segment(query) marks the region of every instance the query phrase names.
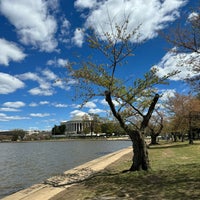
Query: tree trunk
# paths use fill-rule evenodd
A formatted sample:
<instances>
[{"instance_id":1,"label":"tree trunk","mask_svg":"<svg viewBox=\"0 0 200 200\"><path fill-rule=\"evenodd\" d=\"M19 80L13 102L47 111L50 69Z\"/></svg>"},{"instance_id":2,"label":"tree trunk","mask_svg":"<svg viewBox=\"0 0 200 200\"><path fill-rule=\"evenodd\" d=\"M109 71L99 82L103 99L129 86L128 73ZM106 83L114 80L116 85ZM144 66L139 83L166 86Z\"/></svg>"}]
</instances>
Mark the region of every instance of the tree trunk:
<instances>
[{"instance_id":1,"label":"tree trunk","mask_svg":"<svg viewBox=\"0 0 200 200\"><path fill-rule=\"evenodd\" d=\"M150 169L149 157L148 154L147 145L145 141L144 136L141 132L137 131L133 134L135 134L134 141L132 137L133 149L133 161L132 165L130 169L130 171L135 171L144 170L146 171Z\"/></svg>"},{"instance_id":2,"label":"tree trunk","mask_svg":"<svg viewBox=\"0 0 200 200\"><path fill-rule=\"evenodd\" d=\"M153 134L151 136L151 143L149 144L154 145L158 144L157 141L157 135Z\"/></svg>"},{"instance_id":3,"label":"tree trunk","mask_svg":"<svg viewBox=\"0 0 200 200\"><path fill-rule=\"evenodd\" d=\"M142 115L143 119L139 130L134 130L130 129L128 125L125 122L121 115L121 113L116 111L115 106L112 100L110 91L105 91L105 98L109 105L112 112L114 116L118 121L120 125L129 135L132 141L133 145L133 163L129 171L148 170L150 169L149 157L148 156L147 146L145 141L144 132L145 128L147 127L152 114L154 110L156 104L159 98L159 96L160 95L156 94L149 107L148 111L146 115Z\"/></svg>"}]
</instances>

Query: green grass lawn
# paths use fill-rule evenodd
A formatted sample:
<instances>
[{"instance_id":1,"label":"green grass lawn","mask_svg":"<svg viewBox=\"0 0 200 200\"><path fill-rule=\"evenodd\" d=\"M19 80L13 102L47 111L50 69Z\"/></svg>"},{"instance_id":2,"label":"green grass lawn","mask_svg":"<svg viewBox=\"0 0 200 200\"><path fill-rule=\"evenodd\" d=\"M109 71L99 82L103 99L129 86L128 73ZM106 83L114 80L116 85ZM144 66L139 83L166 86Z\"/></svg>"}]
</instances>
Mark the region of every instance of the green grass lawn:
<instances>
[{"instance_id":1,"label":"green grass lawn","mask_svg":"<svg viewBox=\"0 0 200 200\"><path fill-rule=\"evenodd\" d=\"M129 168L131 164L131 155L126 156L118 162L114 163L105 170L99 173L92 178L83 182L79 187L79 191L76 187L70 189L75 194L74 199L103 199L122 199L126 200L133 199L151 199L155 200L174 199L186 200L195 199L200 199L200 142L195 141L195 145L190 145L185 142L183 143L175 143L162 145L150 146L149 153L152 169L148 172L135 172L121 173L121 171ZM60 198L66 200L68 196L64 195L66 198Z\"/></svg>"}]
</instances>

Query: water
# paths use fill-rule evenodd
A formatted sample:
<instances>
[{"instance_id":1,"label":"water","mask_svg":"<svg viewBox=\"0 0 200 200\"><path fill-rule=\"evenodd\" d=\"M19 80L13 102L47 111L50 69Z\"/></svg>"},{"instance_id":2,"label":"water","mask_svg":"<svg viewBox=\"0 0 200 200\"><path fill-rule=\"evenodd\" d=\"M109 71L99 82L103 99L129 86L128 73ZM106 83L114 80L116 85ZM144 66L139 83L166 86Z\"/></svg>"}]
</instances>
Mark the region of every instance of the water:
<instances>
[{"instance_id":1,"label":"water","mask_svg":"<svg viewBox=\"0 0 200 200\"><path fill-rule=\"evenodd\" d=\"M0 198L13 193L20 190L28 187L36 183L39 183L48 178L52 176L60 174L65 171L79 165L109 153L116 151L120 149L125 148L131 145L131 141L102 141L74 140L76 141L54 142L38 142L16 143L0 143Z\"/></svg>"}]
</instances>

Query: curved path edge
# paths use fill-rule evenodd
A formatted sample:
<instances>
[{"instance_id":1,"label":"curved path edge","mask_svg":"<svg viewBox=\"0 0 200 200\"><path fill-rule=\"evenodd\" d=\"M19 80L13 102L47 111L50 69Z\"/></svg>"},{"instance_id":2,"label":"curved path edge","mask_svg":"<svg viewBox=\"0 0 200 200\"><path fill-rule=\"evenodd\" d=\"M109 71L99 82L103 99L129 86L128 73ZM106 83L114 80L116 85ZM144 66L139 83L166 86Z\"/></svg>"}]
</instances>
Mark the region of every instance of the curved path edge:
<instances>
[{"instance_id":1,"label":"curved path edge","mask_svg":"<svg viewBox=\"0 0 200 200\"><path fill-rule=\"evenodd\" d=\"M66 171L61 175L52 177L40 184L36 184L30 187L3 198L2 200L47 200L51 198L61 192L72 185L84 180L88 178L92 175L106 168L107 166L121 158L122 156L131 152L132 152L132 147L128 147L128 148L123 149L98 158L94 160L88 162Z\"/></svg>"}]
</instances>

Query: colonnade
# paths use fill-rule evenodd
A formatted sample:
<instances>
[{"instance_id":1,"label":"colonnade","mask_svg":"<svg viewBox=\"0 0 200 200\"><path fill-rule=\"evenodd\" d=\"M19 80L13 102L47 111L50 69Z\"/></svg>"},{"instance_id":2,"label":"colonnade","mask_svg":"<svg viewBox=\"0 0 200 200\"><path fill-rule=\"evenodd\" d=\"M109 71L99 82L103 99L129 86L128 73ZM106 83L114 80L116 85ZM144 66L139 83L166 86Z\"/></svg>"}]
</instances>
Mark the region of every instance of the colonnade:
<instances>
[{"instance_id":1,"label":"colonnade","mask_svg":"<svg viewBox=\"0 0 200 200\"><path fill-rule=\"evenodd\" d=\"M69 121L61 123L64 124L66 127L66 133L81 133L85 130L84 129L91 126L91 121Z\"/></svg>"}]
</instances>

